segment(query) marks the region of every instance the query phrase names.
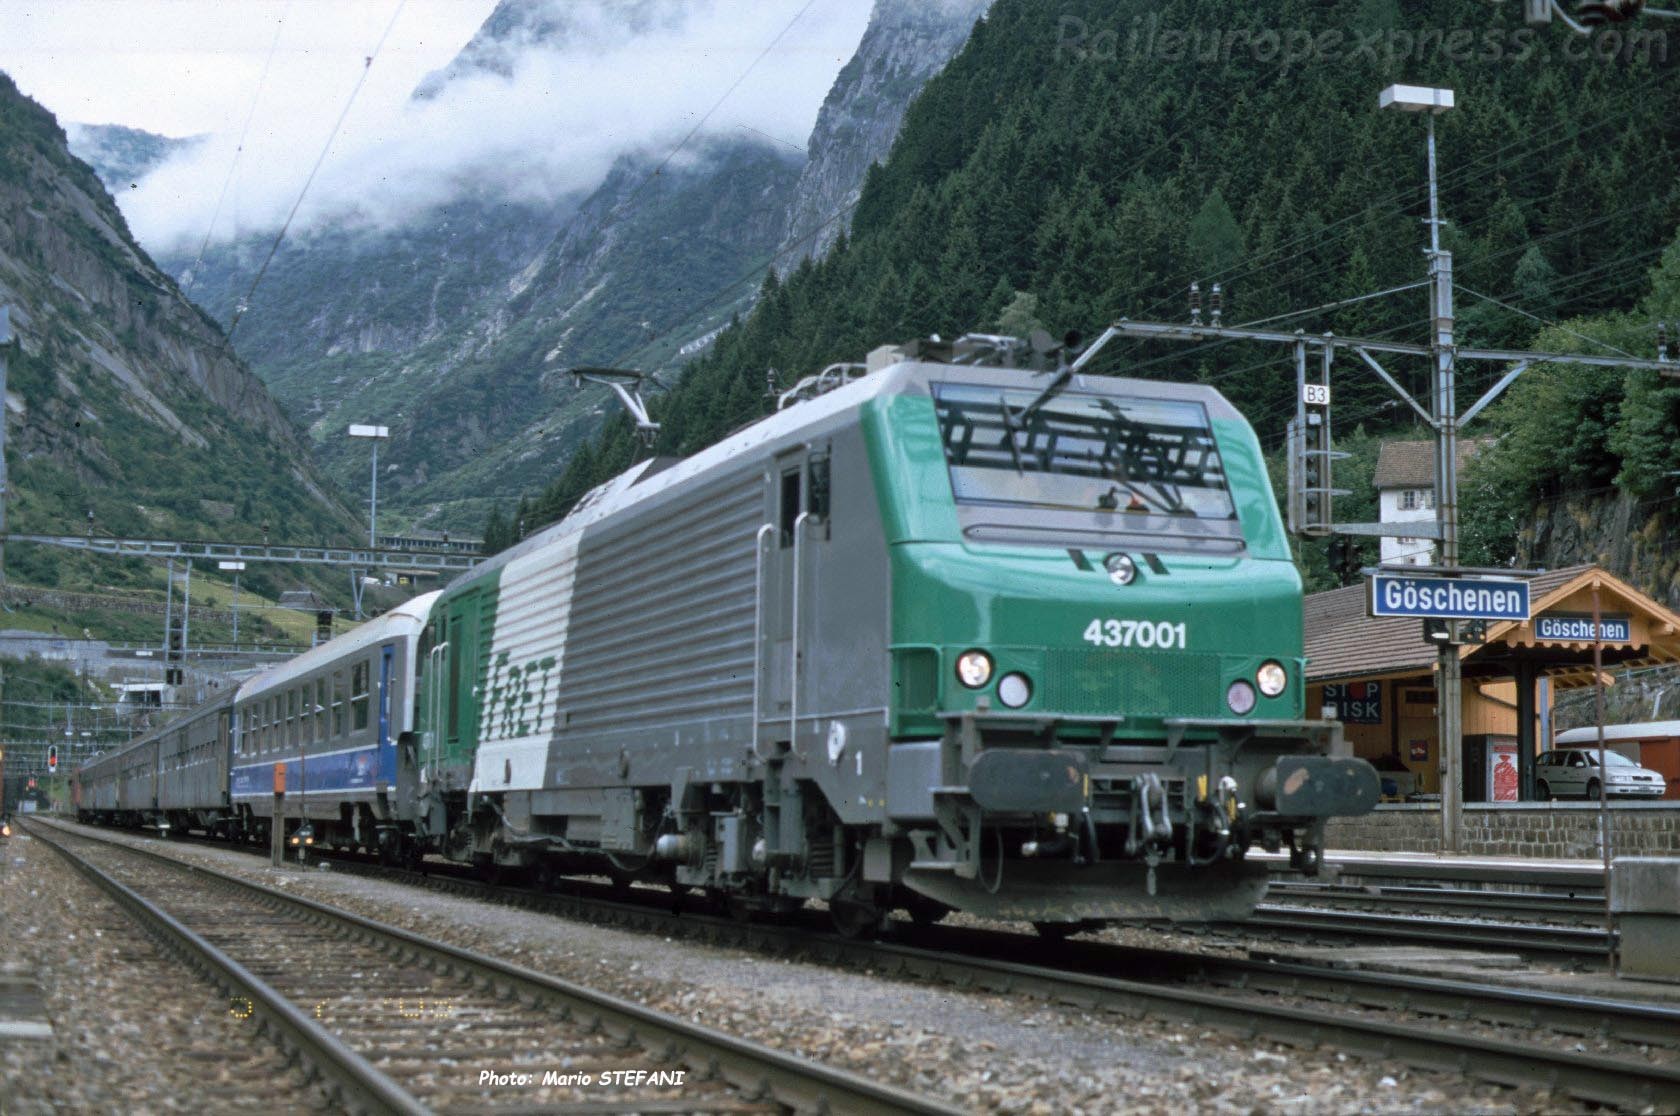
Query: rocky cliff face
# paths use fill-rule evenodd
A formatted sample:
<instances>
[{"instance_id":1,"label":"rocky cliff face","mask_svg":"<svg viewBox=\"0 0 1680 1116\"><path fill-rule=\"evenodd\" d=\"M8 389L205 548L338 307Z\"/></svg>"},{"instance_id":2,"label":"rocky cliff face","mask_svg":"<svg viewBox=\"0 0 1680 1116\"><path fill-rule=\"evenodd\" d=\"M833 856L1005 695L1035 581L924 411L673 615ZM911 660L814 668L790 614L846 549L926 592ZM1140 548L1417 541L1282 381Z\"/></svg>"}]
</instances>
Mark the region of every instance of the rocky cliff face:
<instances>
[{"instance_id":1,"label":"rocky cliff face","mask_svg":"<svg viewBox=\"0 0 1680 1116\"><path fill-rule=\"evenodd\" d=\"M477 74L513 75L520 52L531 48L576 43L600 34L614 40L680 24L683 14L684 0L607 0L597 5L582 6L571 0L501 0L474 36L447 66L427 76L415 89L414 96L422 100L434 97L451 81Z\"/></svg>"},{"instance_id":2,"label":"rocky cliff face","mask_svg":"<svg viewBox=\"0 0 1680 1116\"><path fill-rule=\"evenodd\" d=\"M991 0L877 0L868 26L853 58L842 70L821 109L808 146L808 160L790 199L778 270L789 270L807 256L821 257L845 228L870 164L886 158L914 94L964 45L975 23L989 7Z\"/></svg>"},{"instance_id":3,"label":"rocky cliff face","mask_svg":"<svg viewBox=\"0 0 1680 1116\"><path fill-rule=\"evenodd\" d=\"M114 194L127 189L170 157L201 142L203 137L171 137L123 126L70 123L64 127L70 152L91 166L107 189Z\"/></svg>"},{"instance_id":4,"label":"rocky cliff face","mask_svg":"<svg viewBox=\"0 0 1680 1116\"><path fill-rule=\"evenodd\" d=\"M315 540L349 526L348 513L321 479L286 414L227 345L221 332L139 248L92 168L71 155L55 119L0 74L0 303L10 303L22 348L10 362L8 456L13 464L12 527L25 531L197 536L227 533L252 537L266 520L277 536ZM258 522L226 524L242 512Z\"/></svg>"},{"instance_id":5,"label":"rocky cliff face","mask_svg":"<svg viewBox=\"0 0 1680 1116\"><path fill-rule=\"evenodd\" d=\"M868 165L887 151L912 97L964 41L983 0L879 0L860 46L826 100L806 158L740 135L689 144L679 159L655 173L659 156L627 152L593 193L547 205L513 205L491 195L462 197L427 220L397 231L318 231L284 245L238 328L235 343L315 441L318 461L347 484L360 484L366 458L342 437L346 423L376 421L393 426L394 443L381 453L383 504L439 528L478 529L487 501L534 489L556 472L573 446L617 406L595 394L573 392L559 372L572 365L627 361L644 368L670 367L698 351L732 314L749 307L765 268L830 242L846 220L817 221L851 205ZM620 0L582 6L558 0L503 0L456 59L417 86L415 98L434 98L451 82L477 75L512 74L524 49L654 32L682 20L682 6L672 0ZM265 239L213 250L182 285L219 320L228 322L267 246ZM173 257L165 263L180 270L192 261Z\"/></svg>"},{"instance_id":6,"label":"rocky cliff face","mask_svg":"<svg viewBox=\"0 0 1680 1116\"><path fill-rule=\"evenodd\" d=\"M1518 565L1553 569L1583 563L1597 563L1671 608L1680 609L1680 553L1674 549L1675 526L1665 509L1642 505L1626 495L1579 497L1537 507L1532 520L1519 535Z\"/></svg>"}]
</instances>

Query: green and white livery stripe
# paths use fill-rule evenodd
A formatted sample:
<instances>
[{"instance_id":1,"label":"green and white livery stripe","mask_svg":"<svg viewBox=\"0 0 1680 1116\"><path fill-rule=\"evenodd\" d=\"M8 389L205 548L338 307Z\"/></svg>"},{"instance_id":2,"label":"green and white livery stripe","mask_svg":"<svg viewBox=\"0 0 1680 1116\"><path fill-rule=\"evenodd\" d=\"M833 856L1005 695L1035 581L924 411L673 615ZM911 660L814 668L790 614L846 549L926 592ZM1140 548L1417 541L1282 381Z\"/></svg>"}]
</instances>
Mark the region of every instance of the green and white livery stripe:
<instances>
[{"instance_id":1,"label":"green and white livery stripe","mask_svg":"<svg viewBox=\"0 0 1680 1116\"><path fill-rule=\"evenodd\" d=\"M583 531L572 531L551 545L514 559L502 569L485 664L473 785L478 792L540 789L543 785L549 743L556 727L557 697L571 612L578 551Z\"/></svg>"}]
</instances>

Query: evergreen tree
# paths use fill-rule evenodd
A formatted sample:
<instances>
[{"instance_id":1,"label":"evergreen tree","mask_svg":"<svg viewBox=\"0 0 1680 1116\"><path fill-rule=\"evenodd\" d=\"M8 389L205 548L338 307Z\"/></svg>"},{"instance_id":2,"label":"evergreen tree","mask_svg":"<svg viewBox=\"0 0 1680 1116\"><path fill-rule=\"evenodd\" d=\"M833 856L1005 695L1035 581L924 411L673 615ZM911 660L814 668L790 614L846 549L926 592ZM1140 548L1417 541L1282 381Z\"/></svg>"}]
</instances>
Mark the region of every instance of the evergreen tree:
<instances>
[{"instance_id":1,"label":"evergreen tree","mask_svg":"<svg viewBox=\"0 0 1680 1116\"><path fill-rule=\"evenodd\" d=\"M1205 200L1190 224L1188 235L1188 251L1190 259L1200 275L1212 277L1235 268L1245 255L1242 233L1235 216L1219 190L1215 189Z\"/></svg>"}]
</instances>

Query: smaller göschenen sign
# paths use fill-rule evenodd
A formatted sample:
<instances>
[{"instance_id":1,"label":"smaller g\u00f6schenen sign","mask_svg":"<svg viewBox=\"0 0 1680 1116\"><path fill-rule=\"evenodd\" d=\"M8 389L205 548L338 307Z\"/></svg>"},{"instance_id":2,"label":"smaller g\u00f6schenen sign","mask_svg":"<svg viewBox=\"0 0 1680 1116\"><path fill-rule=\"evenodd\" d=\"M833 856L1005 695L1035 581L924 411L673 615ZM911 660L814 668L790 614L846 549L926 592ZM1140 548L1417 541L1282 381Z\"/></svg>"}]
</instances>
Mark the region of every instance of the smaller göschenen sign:
<instances>
[{"instance_id":1,"label":"smaller g\u00f6schenen sign","mask_svg":"<svg viewBox=\"0 0 1680 1116\"><path fill-rule=\"evenodd\" d=\"M1369 579L1369 614L1374 617L1414 617L1443 619L1528 620L1530 607L1529 584L1519 580L1457 579L1404 576L1378 572Z\"/></svg>"},{"instance_id":2,"label":"smaller g\u00f6schenen sign","mask_svg":"<svg viewBox=\"0 0 1680 1116\"><path fill-rule=\"evenodd\" d=\"M1545 614L1535 619L1535 636L1540 641L1581 642L1594 640L1593 621L1590 615ZM1602 642L1613 643L1631 643L1631 623L1629 617L1603 616L1599 623L1599 637Z\"/></svg>"}]
</instances>

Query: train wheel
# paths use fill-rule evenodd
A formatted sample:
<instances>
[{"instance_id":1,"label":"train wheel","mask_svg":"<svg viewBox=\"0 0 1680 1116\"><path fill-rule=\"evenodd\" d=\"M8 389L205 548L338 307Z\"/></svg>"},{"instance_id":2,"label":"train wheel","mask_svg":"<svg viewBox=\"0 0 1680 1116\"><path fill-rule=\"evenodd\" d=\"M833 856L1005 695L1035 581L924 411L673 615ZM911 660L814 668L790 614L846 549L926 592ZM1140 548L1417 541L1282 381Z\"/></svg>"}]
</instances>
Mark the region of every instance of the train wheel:
<instances>
[{"instance_id":1,"label":"train wheel","mask_svg":"<svg viewBox=\"0 0 1680 1116\"><path fill-rule=\"evenodd\" d=\"M829 904L831 919L836 932L848 939L872 939L880 929L881 911L872 904L838 899L832 899Z\"/></svg>"},{"instance_id":2,"label":"train wheel","mask_svg":"<svg viewBox=\"0 0 1680 1116\"><path fill-rule=\"evenodd\" d=\"M905 908L912 922L919 927L931 926L943 920L954 909L942 903L922 896L916 896L906 901Z\"/></svg>"},{"instance_id":3,"label":"train wheel","mask_svg":"<svg viewBox=\"0 0 1680 1116\"><path fill-rule=\"evenodd\" d=\"M1057 943L1064 942L1073 935L1085 929L1084 923L1078 922L1052 922L1036 921L1031 924L1039 936L1047 941Z\"/></svg>"}]
</instances>

